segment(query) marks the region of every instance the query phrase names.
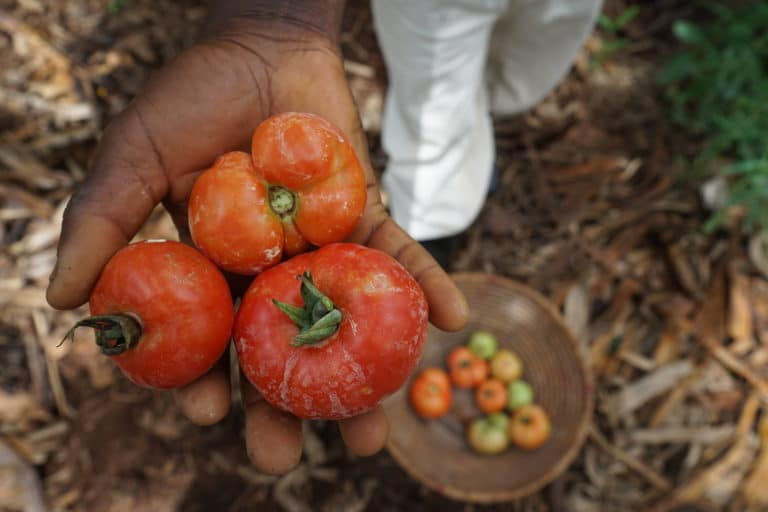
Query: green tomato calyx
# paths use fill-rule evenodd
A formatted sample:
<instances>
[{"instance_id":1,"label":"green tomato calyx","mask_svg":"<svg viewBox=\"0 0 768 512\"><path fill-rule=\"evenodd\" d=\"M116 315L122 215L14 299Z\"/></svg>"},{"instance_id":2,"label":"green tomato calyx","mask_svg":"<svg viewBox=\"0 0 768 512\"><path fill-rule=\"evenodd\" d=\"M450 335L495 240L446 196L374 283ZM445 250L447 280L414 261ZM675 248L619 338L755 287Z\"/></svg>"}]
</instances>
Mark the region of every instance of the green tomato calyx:
<instances>
[{"instance_id":1,"label":"green tomato calyx","mask_svg":"<svg viewBox=\"0 0 768 512\"><path fill-rule=\"evenodd\" d=\"M293 192L281 186L269 186L269 204L272 210L277 214L282 217L290 216L294 212L296 205L296 201Z\"/></svg>"},{"instance_id":2,"label":"green tomato calyx","mask_svg":"<svg viewBox=\"0 0 768 512\"><path fill-rule=\"evenodd\" d=\"M138 343L142 334L142 327L140 323L134 316L127 314L112 314L108 315L96 315L88 317L77 322L65 335L60 344L67 340L74 341L74 335L77 328L82 327L88 327L94 329L96 342L103 354L110 356L119 355L132 348Z\"/></svg>"},{"instance_id":3,"label":"green tomato calyx","mask_svg":"<svg viewBox=\"0 0 768 512\"><path fill-rule=\"evenodd\" d=\"M342 318L342 312L335 307L334 303L315 286L310 272L306 271L297 277L301 282L300 292L304 303L303 307L289 304L273 299L273 303L294 322L299 329L299 333L294 337L292 345L296 347L317 345L323 342L337 331Z\"/></svg>"}]
</instances>

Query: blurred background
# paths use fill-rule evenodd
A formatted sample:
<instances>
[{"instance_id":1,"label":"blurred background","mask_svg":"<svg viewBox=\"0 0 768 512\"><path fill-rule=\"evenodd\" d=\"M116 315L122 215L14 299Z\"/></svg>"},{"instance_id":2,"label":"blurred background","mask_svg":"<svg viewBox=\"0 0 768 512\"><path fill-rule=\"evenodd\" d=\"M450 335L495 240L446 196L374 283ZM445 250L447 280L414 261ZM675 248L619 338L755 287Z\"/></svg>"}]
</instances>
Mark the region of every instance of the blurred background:
<instances>
[{"instance_id":1,"label":"blurred background","mask_svg":"<svg viewBox=\"0 0 768 512\"><path fill-rule=\"evenodd\" d=\"M62 210L75 185L84 177L101 130L135 95L150 74L193 41L206 12L193 0L0 0L0 511L367 511L592 511L667 510L691 503L689 510L768 510L768 417L764 413L768 387L768 119L768 5L760 2L606 1L602 16L565 80L529 114L495 122L501 184L466 235L450 270L496 273L533 286L559 306L595 376L596 409L587 442L570 468L545 489L515 503L481 506L449 500L413 481L386 453L359 459L346 452L333 422L307 424L305 454L299 469L281 478L259 474L249 465L242 442L243 417L237 411L217 427L197 428L183 419L170 394L133 387L89 342L58 345L66 330L87 311L55 312L47 306L43 293L53 266ZM381 107L387 80L367 1L349 0L341 40L347 74L368 136L374 167L381 172L386 161L379 139ZM158 209L140 232L140 238L176 238L170 219Z\"/></svg>"}]
</instances>

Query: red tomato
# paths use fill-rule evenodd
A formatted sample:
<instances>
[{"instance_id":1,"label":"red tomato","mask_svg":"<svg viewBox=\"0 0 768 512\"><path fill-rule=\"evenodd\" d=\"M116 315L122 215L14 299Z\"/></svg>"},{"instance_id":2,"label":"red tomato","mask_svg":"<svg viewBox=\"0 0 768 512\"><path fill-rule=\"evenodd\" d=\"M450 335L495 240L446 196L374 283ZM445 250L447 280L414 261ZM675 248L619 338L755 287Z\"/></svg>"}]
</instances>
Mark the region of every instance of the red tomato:
<instances>
[{"instance_id":1,"label":"red tomato","mask_svg":"<svg viewBox=\"0 0 768 512\"><path fill-rule=\"evenodd\" d=\"M455 386L461 388L466 389L474 387L483 382L487 377L489 370L488 365L486 361L478 357L465 346L457 346L449 352L446 362L449 368L451 379Z\"/></svg>"},{"instance_id":2,"label":"red tomato","mask_svg":"<svg viewBox=\"0 0 768 512\"><path fill-rule=\"evenodd\" d=\"M448 376L445 371L437 368L427 368L420 373L414 380L411 386L409 394L412 406L419 416L429 419L435 419L444 416L450 409L452 402L452 392Z\"/></svg>"},{"instance_id":3,"label":"red tomato","mask_svg":"<svg viewBox=\"0 0 768 512\"><path fill-rule=\"evenodd\" d=\"M284 254L291 256L306 250L310 244L320 246L344 240L353 230L362 214L366 199L365 173L352 147L337 128L316 115L300 113L282 113L269 118L257 127L252 138L252 156L239 152L225 154L198 178L191 193L189 207L190 232L196 245L223 269L242 274L255 274L279 262Z\"/></svg>"},{"instance_id":4,"label":"red tomato","mask_svg":"<svg viewBox=\"0 0 768 512\"><path fill-rule=\"evenodd\" d=\"M242 370L248 379L272 405L303 418L341 419L359 414L372 408L402 385L415 366L422 352L426 334L428 311L426 299L419 285L397 261L385 253L354 244L329 244L315 251L297 256L268 270L256 277L244 296L235 321L234 338ZM306 272L311 274L313 285L309 284ZM292 312L292 319L285 311Z\"/></svg>"},{"instance_id":5,"label":"red tomato","mask_svg":"<svg viewBox=\"0 0 768 512\"><path fill-rule=\"evenodd\" d=\"M489 413L495 413L503 410L507 405L507 386L500 380L493 378L484 382L477 388L475 396L477 405L482 412Z\"/></svg>"},{"instance_id":6,"label":"red tomato","mask_svg":"<svg viewBox=\"0 0 768 512\"><path fill-rule=\"evenodd\" d=\"M139 385L157 388L171 388L185 385L208 371L225 351L230 337L234 318L233 303L227 283L216 266L194 249L178 242L168 241L147 241L129 245L117 252L105 266L90 296L90 311L95 316L79 324L96 328L98 342L131 381Z\"/></svg>"}]
</instances>

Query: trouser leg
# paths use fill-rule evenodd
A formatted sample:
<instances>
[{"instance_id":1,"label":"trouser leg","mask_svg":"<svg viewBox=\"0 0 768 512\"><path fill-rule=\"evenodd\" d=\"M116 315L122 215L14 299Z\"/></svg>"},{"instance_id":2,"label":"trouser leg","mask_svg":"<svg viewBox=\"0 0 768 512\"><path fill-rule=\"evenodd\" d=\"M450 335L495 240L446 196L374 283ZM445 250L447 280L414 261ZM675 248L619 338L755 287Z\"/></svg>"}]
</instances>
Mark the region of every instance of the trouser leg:
<instances>
[{"instance_id":1,"label":"trouser leg","mask_svg":"<svg viewBox=\"0 0 768 512\"><path fill-rule=\"evenodd\" d=\"M489 39L494 22L506 6L506 0L477 1L419 0L373 0L373 7L376 29L388 70L390 85L387 93L383 123L383 145L390 158L382 183L390 198L390 208L394 219L416 239L427 240L459 233L470 224L481 208L492 171L494 153L492 127L484 81Z\"/></svg>"}]
</instances>

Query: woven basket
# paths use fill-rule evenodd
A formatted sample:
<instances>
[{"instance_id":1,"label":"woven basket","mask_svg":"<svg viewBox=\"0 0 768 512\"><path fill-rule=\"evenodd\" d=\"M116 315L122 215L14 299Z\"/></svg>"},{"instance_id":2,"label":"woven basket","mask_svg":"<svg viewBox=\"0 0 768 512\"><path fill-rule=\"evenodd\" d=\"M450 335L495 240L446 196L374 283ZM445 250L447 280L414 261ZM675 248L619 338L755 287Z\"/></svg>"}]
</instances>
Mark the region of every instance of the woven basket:
<instances>
[{"instance_id":1,"label":"woven basket","mask_svg":"<svg viewBox=\"0 0 768 512\"><path fill-rule=\"evenodd\" d=\"M439 420L423 420L414 413L407 398L410 380L384 404L392 425L388 446L389 452L408 473L431 489L458 500L487 503L513 500L534 492L553 480L567 468L579 451L585 439L593 408L592 379L573 337L553 305L532 289L498 276L476 273L462 273L451 276L465 295L470 305L470 320L465 330L455 333L442 332L430 326L425 350L419 367L445 367L445 358L450 349L466 342L472 332L479 329L488 330L497 336L501 346L517 352L524 364L524 377L534 388L536 402L548 412L552 423L552 436L542 447L532 453L512 448L499 455L477 455L466 442L465 431L467 423L480 414L474 405L472 392L454 389L454 403L450 414Z\"/></svg>"}]
</instances>

